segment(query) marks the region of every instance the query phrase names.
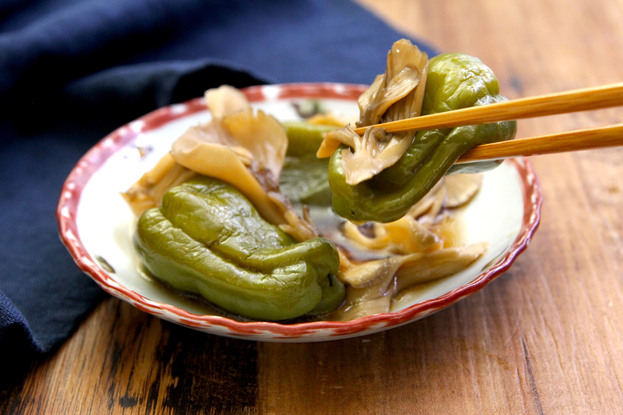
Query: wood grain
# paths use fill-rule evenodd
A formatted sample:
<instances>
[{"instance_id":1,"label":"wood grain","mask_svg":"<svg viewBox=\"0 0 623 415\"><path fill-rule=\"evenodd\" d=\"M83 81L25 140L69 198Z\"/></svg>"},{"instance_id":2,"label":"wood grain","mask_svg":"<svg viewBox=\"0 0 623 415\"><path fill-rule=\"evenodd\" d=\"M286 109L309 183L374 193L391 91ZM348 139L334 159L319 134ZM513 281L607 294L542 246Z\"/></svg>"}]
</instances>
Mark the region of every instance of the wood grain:
<instances>
[{"instance_id":1,"label":"wood grain","mask_svg":"<svg viewBox=\"0 0 623 415\"><path fill-rule=\"evenodd\" d=\"M623 405L623 205L623 149L615 148L534 157L533 161L545 195L541 225L531 245L508 272L481 291L428 318L390 331L343 341L313 344L279 344L246 342L201 334L158 320L110 297L103 301L60 349L31 368L24 381L0 394L0 413L17 414L117 413L130 414L183 413L302 414L431 414L450 413L473 414L619 414ZM478 56L496 71L504 94L512 99L621 81L623 60L623 0L536 0L498 1L358 0L363 5L409 35L426 38L442 51L460 51ZM524 137L621 122L623 115L618 109L520 121L519 136Z\"/></svg>"}]
</instances>

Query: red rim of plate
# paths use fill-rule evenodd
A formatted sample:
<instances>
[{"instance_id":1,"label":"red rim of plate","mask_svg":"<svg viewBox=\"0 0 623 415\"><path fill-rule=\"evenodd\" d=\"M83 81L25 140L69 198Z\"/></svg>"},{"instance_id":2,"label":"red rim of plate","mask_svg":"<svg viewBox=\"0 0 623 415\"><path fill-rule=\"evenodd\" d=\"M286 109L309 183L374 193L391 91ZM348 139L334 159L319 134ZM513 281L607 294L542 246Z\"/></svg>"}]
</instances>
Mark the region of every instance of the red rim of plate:
<instances>
[{"instance_id":1,"label":"red rim of plate","mask_svg":"<svg viewBox=\"0 0 623 415\"><path fill-rule=\"evenodd\" d=\"M527 247L539 225L542 195L538 179L530 162L523 158L506 160L518 171L523 189L524 213L521 229L510 248L499 259L470 282L443 295L394 312L377 314L343 322L333 321L318 321L290 324L271 322L243 322L220 316L193 314L174 306L153 301L119 284L105 272L82 244L76 221L82 191L93 175L114 153L134 140L141 133L155 129L167 123L207 109L203 99L197 98L186 102L158 109L116 130L101 140L82 157L71 172L63 185L56 213L60 237L79 267L107 292L130 303L137 308L151 314L175 321L179 324L198 330L219 327L227 329L226 335L246 338L269 334L273 340L283 340L303 338L318 332L322 332L332 338L350 337L368 331L377 331L401 325L436 312L479 290L509 269L513 262ZM362 85L323 83L287 84L249 87L242 90L251 103L276 99L303 98L341 99L354 102L367 87Z\"/></svg>"}]
</instances>

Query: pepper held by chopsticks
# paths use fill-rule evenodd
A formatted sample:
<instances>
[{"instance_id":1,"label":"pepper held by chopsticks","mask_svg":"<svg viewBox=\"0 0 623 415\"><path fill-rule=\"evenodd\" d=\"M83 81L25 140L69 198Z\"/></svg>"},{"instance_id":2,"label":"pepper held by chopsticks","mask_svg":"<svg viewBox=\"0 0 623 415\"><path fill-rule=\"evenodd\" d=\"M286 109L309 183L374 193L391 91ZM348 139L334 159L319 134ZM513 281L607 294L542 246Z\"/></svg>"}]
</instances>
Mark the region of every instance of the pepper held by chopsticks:
<instances>
[{"instance_id":1,"label":"pepper held by chopsticks","mask_svg":"<svg viewBox=\"0 0 623 415\"><path fill-rule=\"evenodd\" d=\"M341 149L334 151L330 161L329 181L333 195L333 208L340 215L350 220L360 222L367 221L388 222L399 219L441 179L464 152L477 145L512 139L516 131L516 124L513 120L488 124L419 131L406 152L397 162L366 181L353 185L347 183L342 161L343 153ZM506 99L499 94L499 85L492 71L478 59L468 55L453 53L436 56L429 61L422 111L422 115L499 102Z\"/></svg>"},{"instance_id":2,"label":"pepper held by chopsticks","mask_svg":"<svg viewBox=\"0 0 623 415\"><path fill-rule=\"evenodd\" d=\"M323 313L338 307L344 299L344 286L336 277L339 264L338 254L332 243L321 237L298 243L277 227L263 220L247 199L233 187L214 178L200 177L169 190L164 196L161 208L153 208L143 213L139 219L134 239L135 247L147 270L155 277L179 290L198 294L214 304L230 312L257 319L268 320L283 320L295 318L310 313Z\"/></svg>"}]
</instances>

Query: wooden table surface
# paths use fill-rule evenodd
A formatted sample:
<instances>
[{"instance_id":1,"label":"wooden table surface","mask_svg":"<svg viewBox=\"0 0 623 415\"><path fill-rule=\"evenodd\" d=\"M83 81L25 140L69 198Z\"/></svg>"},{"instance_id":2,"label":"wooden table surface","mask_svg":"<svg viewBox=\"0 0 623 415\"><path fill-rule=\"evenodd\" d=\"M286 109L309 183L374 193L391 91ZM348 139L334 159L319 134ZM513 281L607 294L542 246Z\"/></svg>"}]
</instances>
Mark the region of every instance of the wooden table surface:
<instances>
[{"instance_id":1,"label":"wooden table surface","mask_svg":"<svg viewBox=\"0 0 623 415\"><path fill-rule=\"evenodd\" d=\"M623 162L623 148L533 157L545 198L541 225L528 250L517 260L511 270L479 292L438 313L414 323L382 333L341 341L310 344L255 343L206 335L154 318L115 298L106 298L86 319L71 338L48 359L34 366L23 383L0 395L0 412L28 414L177 413L390 414L499 414L606 414L623 412ZM478 56L496 71L504 95L514 98L623 81L623 0L484 0L456 1L403 0L359 0L362 4L408 35L425 38L442 51L459 51ZM520 121L519 137L622 122L622 110L609 110Z\"/></svg>"}]
</instances>

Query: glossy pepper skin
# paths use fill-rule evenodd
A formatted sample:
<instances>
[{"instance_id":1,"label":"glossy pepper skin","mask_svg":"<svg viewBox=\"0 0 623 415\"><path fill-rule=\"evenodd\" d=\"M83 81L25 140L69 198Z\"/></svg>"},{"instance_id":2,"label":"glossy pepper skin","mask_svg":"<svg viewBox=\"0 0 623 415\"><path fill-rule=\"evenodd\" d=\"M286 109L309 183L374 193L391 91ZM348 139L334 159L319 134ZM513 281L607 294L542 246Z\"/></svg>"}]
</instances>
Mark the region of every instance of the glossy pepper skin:
<instances>
[{"instance_id":1,"label":"glossy pepper skin","mask_svg":"<svg viewBox=\"0 0 623 415\"><path fill-rule=\"evenodd\" d=\"M333 153L329 167L329 181L333 196L333 208L341 217L358 222L372 221L387 222L399 219L443 177L462 154L471 148L481 144L512 139L516 131L516 123L511 121L479 125L422 131L418 133L407 151L397 163L370 179L354 186L348 185L345 180L341 149ZM452 53L440 55L430 59L422 111L422 115L493 103L505 100L499 93L499 85L492 71L478 59L468 55Z\"/></svg>"},{"instance_id":2,"label":"glossy pepper skin","mask_svg":"<svg viewBox=\"0 0 623 415\"><path fill-rule=\"evenodd\" d=\"M134 239L135 247L146 269L156 278L182 291L196 294L227 311L254 319L277 321L291 319L310 313L323 313L338 307L344 299L344 286L335 276L339 266L339 255L332 243L321 237L298 243L276 226L265 221L246 198L233 187L213 178L199 177L169 190L164 196L161 207L148 210L139 217Z\"/></svg>"}]
</instances>

